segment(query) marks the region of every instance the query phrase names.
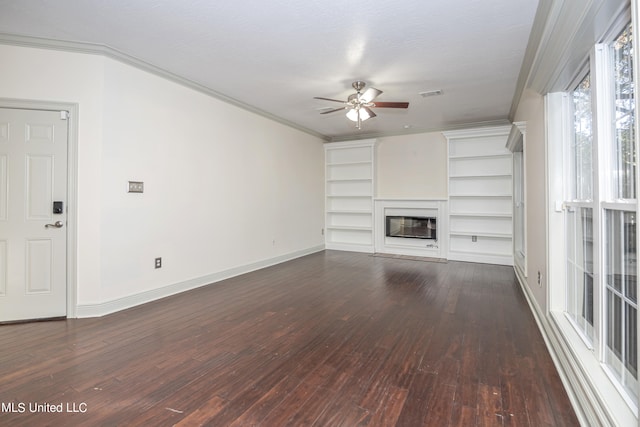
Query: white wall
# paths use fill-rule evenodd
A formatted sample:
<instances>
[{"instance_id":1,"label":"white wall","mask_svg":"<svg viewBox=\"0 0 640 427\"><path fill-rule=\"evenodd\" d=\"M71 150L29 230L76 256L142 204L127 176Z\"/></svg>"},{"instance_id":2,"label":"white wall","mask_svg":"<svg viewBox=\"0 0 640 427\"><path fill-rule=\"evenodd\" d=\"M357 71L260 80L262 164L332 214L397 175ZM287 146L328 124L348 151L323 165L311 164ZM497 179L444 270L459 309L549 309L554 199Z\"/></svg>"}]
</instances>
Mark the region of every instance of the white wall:
<instances>
[{"instance_id":1,"label":"white wall","mask_svg":"<svg viewBox=\"0 0 640 427\"><path fill-rule=\"evenodd\" d=\"M99 305L184 282L314 249L323 246L323 147L320 139L269 120L136 68L99 56L0 45L0 55L4 58L0 81L0 92L3 97L74 102L79 104L78 304L82 306ZM145 181L145 194L127 194L127 180ZM163 257L163 269L155 270L152 264L155 257Z\"/></svg>"},{"instance_id":2,"label":"white wall","mask_svg":"<svg viewBox=\"0 0 640 427\"><path fill-rule=\"evenodd\" d=\"M539 94L531 90L525 90L519 102L514 121L518 122L522 121L526 122L526 163L525 167L526 173L527 198L526 202L527 228L527 285L530 289L542 311L546 313L547 303L547 276L545 214L546 210L545 147L544 98ZM537 275L539 271L541 275L541 282L538 286Z\"/></svg>"},{"instance_id":3,"label":"white wall","mask_svg":"<svg viewBox=\"0 0 640 427\"><path fill-rule=\"evenodd\" d=\"M377 149L377 185L376 198L444 199L448 198L447 175L447 142L445 137L439 132L398 136L379 138Z\"/></svg>"}]
</instances>

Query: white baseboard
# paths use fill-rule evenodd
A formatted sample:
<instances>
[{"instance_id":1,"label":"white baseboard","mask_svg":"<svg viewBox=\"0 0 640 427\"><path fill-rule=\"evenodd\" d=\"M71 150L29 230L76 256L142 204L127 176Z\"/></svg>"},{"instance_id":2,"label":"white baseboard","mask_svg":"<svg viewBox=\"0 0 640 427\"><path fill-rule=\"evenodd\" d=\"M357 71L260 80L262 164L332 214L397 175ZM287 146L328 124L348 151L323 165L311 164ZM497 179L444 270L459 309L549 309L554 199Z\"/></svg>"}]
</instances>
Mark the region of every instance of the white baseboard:
<instances>
[{"instance_id":1,"label":"white baseboard","mask_svg":"<svg viewBox=\"0 0 640 427\"><path fill-rule=\"evenodd\" d=\"M80 318L95 317L99 317L146 303L193 289L215 283L230 278L274 265L324 250L324 245L317 246L267 259L253 263L210 274L205 276L185 281L105 302L93 304L81 304L76 307L76 317Z\"/></svg>"},{"instance_id":2,"label":"white baseboard","mask_svg":"<svg viewBox=\"0 0 640 427\"><path fill-rule=\"evenodd\" d=\"M557 325L542 311L535 298L531 293L520 270L514 268L518 281L536 321L542 336L578 419L582 426L609 426L614 427L620 424L613 419L611 412L599 396L585 370L576 359Z\"/></svg>"},{"instance_id":3,"label":"white baseboard","mask_svg":"<svg viewBox=\"0 0 640 427\"><path fill-rule=\"evenodd\" d=\"M326 245L326 249L331 250L348 251L352 252L375 253L373 245L355 244L339 243L335 243L327 242Z\"/></svg>"},{"instance_id":4,"label":"white baseboard","mask_svg":"<svg viewBox=\"0 0 640 427\"><path fill-rule=\"evenodd\" d=\"M451 261L456 261L469 262L490 264L512 266L513 264L513 257L504 255L496 255L476 253L472 253L457 251L452 251L450 250L446 258Z\"/></svg>"}]
</instances>

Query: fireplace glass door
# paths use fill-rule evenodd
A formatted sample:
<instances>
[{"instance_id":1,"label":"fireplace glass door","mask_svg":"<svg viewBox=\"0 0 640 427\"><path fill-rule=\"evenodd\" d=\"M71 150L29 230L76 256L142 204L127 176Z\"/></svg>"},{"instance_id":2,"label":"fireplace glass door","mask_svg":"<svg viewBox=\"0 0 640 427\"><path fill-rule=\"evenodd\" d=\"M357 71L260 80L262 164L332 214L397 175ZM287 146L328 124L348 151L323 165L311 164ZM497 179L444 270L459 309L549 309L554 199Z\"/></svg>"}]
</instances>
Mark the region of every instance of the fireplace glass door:
<instances>
[{"instance_id":1,"label":"fireplace glass door","mask_svg":"<svg viewBox=\"0 0 640 427\"><path fill-rule=\"evenodd\" d=\"M396 216L386 216L386 236L389 237L410 238L427 239L432 239L437 240L437 236L436 217L418 217Z\"/></svg>"}]
</instances>

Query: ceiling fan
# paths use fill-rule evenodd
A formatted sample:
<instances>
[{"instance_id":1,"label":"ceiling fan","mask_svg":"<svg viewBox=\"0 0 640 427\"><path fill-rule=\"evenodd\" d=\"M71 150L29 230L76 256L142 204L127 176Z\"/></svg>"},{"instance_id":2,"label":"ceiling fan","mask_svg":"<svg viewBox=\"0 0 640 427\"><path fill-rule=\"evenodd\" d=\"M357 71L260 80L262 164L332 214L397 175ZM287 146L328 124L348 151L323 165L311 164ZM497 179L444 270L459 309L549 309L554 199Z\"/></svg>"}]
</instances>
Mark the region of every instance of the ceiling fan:
<instances>
[{"instance_id":1,"label":"ceiling fan","mask_svg":"<svg viewBox=\"0 0 640 427\"><path fill-rule=\"evenodd\" d=\"M355 122L358 129L361 129L362 122L368 119L377 116L371 108L408 108L409 102L374 102L373 100L383 92L375 88L371 87L362 93L366 83L362 81L354 81L351 86L357 91L348 97L347 101L343 101L324 97L314 97L314 99L324 100L341 103L346 106L321 112L321 114L327 114L343 110L348 110L346 114L347 118Z\"/></svg>"}]
</instances>

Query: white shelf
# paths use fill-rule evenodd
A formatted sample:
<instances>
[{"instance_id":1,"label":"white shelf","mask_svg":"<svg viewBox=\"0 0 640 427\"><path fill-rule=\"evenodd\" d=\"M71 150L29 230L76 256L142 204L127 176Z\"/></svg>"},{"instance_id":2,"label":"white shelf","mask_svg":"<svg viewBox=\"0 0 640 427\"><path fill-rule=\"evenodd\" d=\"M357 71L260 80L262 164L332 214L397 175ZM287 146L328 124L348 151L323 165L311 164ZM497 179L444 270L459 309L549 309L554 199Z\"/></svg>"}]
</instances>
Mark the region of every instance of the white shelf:
<instances>
[{"instance_id":1,"label":"white shelf","mask_svg":"<svg viewBox=\"0 0 640 427\"><path fill-rule=\"evenodd\" d=\"M326 213L329 214L354 215L372 215L374 211L356 210L327 210Z\"/></svg>"},{"instance_id":2,"label":"white shelf","mask_svg":"<svg viewBox=\"0 0 640 427\"><path fill-rule=\"evenodd\" d=\"M509 257L513 255L510 253L490 252L483 252L482 255L492 256L505 257ZM471 254L476 254L478 253L474 251L458 250L450 250L450 253L455 253L466 254L473 255Z\"/></svg>"},{"instance_id":3,"label":"white shelf","mask_svg":"<svg viewBox=\"0 0 640 427\"><path fill-rule=\"evenodd\" d=\"M463 175L449 176L450 179L468 179L489 178L512 178L512 174L477 174L473 175Z\"/></svg>"},{"instance_id":4,"label":"white shelf","mask_svg":"<svg viewBox=\"0 0 640 427\"><path fill-rule=\"evenodd\" d=\"M511 218L513 214L509 213L498 213L476 212L451 212L449 216L464 217L473 217L492 218L490 217L499 218Z\"/></svg>"},{"instance_id":5,"label":"white shelf","mask_svg":"<svg viewBox=\"0 0 640 427\"><path fill-rule=\"evenodd\" d=\"M449 198L508 198L512 198L512 194L500 194L478 193L467 193L465 194L451 194L450 193Z\"/></svg>"},{"instance_id":6,"label":"white shelf","mask_svg":"<svg viewBox=\"0 0 640 427\"><path fill-rule=\"evenodd\" d=\"M370 182L372 178L368 177L370 178L360 178L334 179L328 179L325 181L329 183L342 182L346 182L344 183L353 182Z\"/></svg>"},{"instance_id":7,"label":"white shelf","mask_svg":"<svg viewBox=\"0 0 640 427\"><path fill-rule=\"evenodd\" d=\"M448 234L449 259L503 264L512 262L512 235L511 231L512 213L512 154L505 148L510 129L510 125L488 131L481 129L472 129L461 132L446 132L449 148L449 198L450 202L449 219L450 229Z\"/></svg>"},{"instance_id":8,"label":"white shelf","mask_svg":"<svg viewBox=\"0 0 640 427\"><path fill-rule=\"evenodd\" d=\"M362 226L341 226L330 225L326 226L327 231L328 230L343 230L364 231L372 231L372 227L371 226L367 227Z\"/></svg>"},{"instance_id":9,"label":"white shelf","mask_svg":"<svg viewBox=\"0 0 640 427\"><path fill-rule=\"evenodd\" d=\"M467 231L461 232L463 231L451 231L450 234L452 236L470 236L468 237L474 236L490 238L503 239L512 239L512 233L489 233L480 231L478 232L472 231L474 232Z\"/></svg>"},{"instance_id":10,"label":"white shelf","mask_svg":"<svg viewBox=\"0 0 640 427\"><path fill-rule=\"evenodd\" d=\"M347 166L360 165L371 164L371 161L366 160L368 161L357 161L339 162L327 163L327 166L331 167L334 166Z\"/></svg>"},{"instance_id":11,"label":"white shelf","mask_svg":"<svg viewBox=\"0 0 640 427\"><path fill-rule=\"evenodd\" d=\"M326 171L325 192L326 196L325 227L327 231L325 244L328 249L344 250L364 252L373 252L373 198L374 184L373 180L375 145L375 140L349 142L325 144L325 161Z\"/></svg>"},{"instance_id":12,"label":"white shelf","mask_svg":"<svg viewBox=\"0 0 640 427\"><path fill-rule=\"evenodd\" d=\"M346 198L350 199L355 198L372 198L372 196L370 195L347 194L343 195L332 195L328 194L327 197L330 198Z\"/></svg>"},{"instance_id":13,"label":"white shelf","mask_svg":"<svg viewBox=\"0 0 640 427\"><path fill-rule=\"evenodd\" d=\"M490 158L507 158L511 157L511 154L507 153L497 153L495 154L470 155L454 155L449 157L450 160L476 160L476 159L480 160Z\"/></svg>"}]
</instances>

